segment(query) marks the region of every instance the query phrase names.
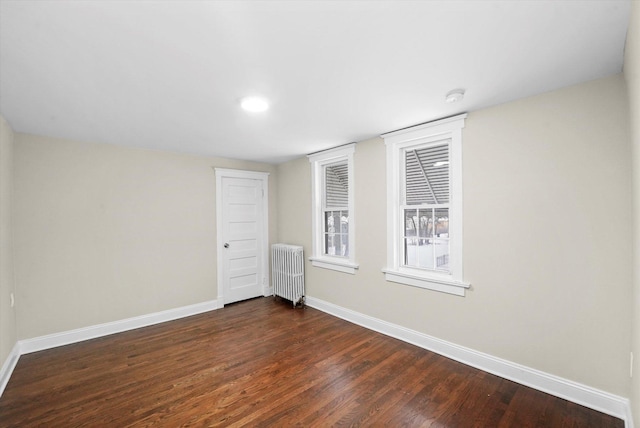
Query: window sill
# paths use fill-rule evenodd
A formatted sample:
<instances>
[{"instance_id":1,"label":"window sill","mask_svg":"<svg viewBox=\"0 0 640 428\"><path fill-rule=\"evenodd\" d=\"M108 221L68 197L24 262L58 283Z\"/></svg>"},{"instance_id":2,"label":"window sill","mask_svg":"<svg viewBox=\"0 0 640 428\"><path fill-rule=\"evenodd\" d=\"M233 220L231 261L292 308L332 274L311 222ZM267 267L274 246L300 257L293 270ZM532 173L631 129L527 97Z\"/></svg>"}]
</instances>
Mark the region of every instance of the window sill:
<instances>
[{"instance_id":1,"label":"window sill","mask_svg":"<svg viewBox=\"0 0 640 428\"><path fill-rule=\"evenodd\" d=\"M465 297L465 290L470 288L470 284L465 282L458 281L443 277L420 276L418 275L390 269L384 269L385 279L388 281L412 286L446 293Z\"/></svg>"},{"instance_id":2,"label":"window sill","mask_svg":"<svg viewBox=\"0 0 640 428\"><path fill-rule=\"evenodd\" d=\"M359 265L350 261L346 260L337 260L324 258L310 257L309 259L314 267L324 268L350 274L355 274L356 269L358 269Z\"/></svg>"}]
</instances>

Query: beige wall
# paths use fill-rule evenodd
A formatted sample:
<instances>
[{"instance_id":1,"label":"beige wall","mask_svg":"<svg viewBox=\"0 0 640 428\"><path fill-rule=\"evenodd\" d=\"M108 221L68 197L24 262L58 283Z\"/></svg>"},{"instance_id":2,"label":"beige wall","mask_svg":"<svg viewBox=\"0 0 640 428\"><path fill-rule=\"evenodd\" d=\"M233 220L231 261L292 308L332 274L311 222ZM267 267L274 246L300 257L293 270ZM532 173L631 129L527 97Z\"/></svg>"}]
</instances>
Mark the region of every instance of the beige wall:
<instances>
[{"instance_id":1,"label":"beige wall","mask_svg":"<svg viewBox=\"0 0 640 428\"><path fill-rule=\"evenodd\" d=\"M640 427L640 2L634 1L632 5L631 15L625 52L624 73L627 84L629 97L631 133L633 145L633 153L634 217L635 223L634 244L634 262L635 270L634 275L633 318L632 347L634 355L634 361L631 397L632 407L636 427Z\"/></svg>"},{"instance_id":2,"label":"beige wall","mask_svg":"<svg viewBox=\"0 0 640 428\"><path fill-rule=\"evenodd\" d=\"M311 220L310 171L309 162L306 157L277 165L278 179L277 185L279 194L278 203L278 237L280 242L304 246L306 251L311 245Z\"/></svg>"},{"instance_id":3,"label":"beige wall","mask_svg":"<svg viewBox=\"0 0 640 428\"><path fill-rule=\"evenodd\" d=\"M110 145L68 141L21 134L15 135L15 262L18 287L18 337L24 339L122 319L212 300L217 297L215 175L213 167L255 170L270 172L270 238L277 237L275 167L271 165L128 148Z\"/></svg>"},{"instance_id":4,"label":"beige wall","mask_svg":"<svg viewBox=\"0 0 640 428\"><path fill-rule=\"evenodd\" d=\"M386 265L385 152L381 138L358 143L355 156L358 274L347 275L306 265L308 295L429 334L436 337L623 396L631 396L636 425L640 422L640 226L631 234L633 218L640 224L640 47L640 7L634 1L623 74L471 113L463 133L464 180L465 276L474 285L465 298L385 282L381 269ZM270 171L270 240L303 245L308 255L311 247L310 164L305 157L278 166L15 134L0 116L0 362L4 362L15 341L212 300L216 295L215 167ZM636 358L633 382L628 377L630 337ZM9 305L9 292L17 291L17 317Z\"/></svg>"},{"instance_id":5,"label":"beige wall","mask_svg":"<svg viewBox=\"0 0 640 428\"><path fill-rule=\"evenodd\" d=\"M628 354L631 317L629 305L631 276L631 169L625 84L621 74L613 77L568 88L475 113L470 116L464 131L465 229L465 271L474 288L469 304L478 320L474 323L485 331L504 332L487 345L481 337L470 338L471 348L487 347L489 353L626 397L629 393ZM493 230L486 222L496 217L498 227ZM486 308L499 313L487 316Z\"/></svg>"},{"instance_id":6,"label":"beige wall","mask_svg":"<svg viewBox=\"0 0 640 428\"><path fill-rule=\"evenodd\" d=\"M308 295L483 352L623 396L629 396L628 355L631 320L629 301L631 294L631 166L625 86L622 74L469 114L463 134L465 276L473 285L465 298L386 282L380 269L386 266L385 147L380 138L357 144L354 161L356 187L357 261L361 266L355 276L306 265ZM279 166L279 228L281 240L304 244L308 253L311 245L310 208L310 166L307 159L299 159Z\"/></svg>"},{"instance_id":7,"label":"beige wall","mask_svg":"<svg viewBox=\"0 0 640 428\"><path fill-rule=\"evenodd\" d=\"M14 139L13 132L10 126L2 116L0 116L0 366L4 363L16 342L17 334L15 309L10 306L10 294L15 291L13 254L13 218L12 214L13 206L13 155Z\"/></svg>"}]
</instances>

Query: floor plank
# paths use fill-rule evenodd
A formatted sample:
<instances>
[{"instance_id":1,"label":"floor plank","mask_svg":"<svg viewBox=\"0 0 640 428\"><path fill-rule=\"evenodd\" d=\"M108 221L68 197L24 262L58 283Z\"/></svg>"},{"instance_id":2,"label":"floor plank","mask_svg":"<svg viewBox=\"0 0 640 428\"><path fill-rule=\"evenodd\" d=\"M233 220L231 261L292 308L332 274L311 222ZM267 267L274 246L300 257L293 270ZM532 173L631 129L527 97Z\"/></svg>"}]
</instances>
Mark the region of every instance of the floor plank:
<instances>
[{"instance_id":1,"label":"floor plank","mask_svg":"<svg viewBox=\"0 0 640 428\"><path fill-rule=\"evenodd\" d=\"M368 330L310 308L292 309L290 303L269 298L260 298L231 305L217 311L75 344L22 356L0 401L0 427L65 427L102 426L125 427L162 426L174 427L229 426L323 426L532 427L624 427L620 420L478 370L406 343Z\"/></svg>"}]
</instances>

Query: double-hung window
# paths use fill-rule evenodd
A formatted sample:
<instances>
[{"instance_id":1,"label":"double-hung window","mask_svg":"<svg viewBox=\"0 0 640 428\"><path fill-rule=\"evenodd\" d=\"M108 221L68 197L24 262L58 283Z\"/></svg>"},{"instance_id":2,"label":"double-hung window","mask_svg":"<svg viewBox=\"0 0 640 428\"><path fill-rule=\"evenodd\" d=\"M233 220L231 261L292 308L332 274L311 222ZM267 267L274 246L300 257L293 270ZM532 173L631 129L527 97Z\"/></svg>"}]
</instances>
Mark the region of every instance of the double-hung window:
<instances>
[{"instance_id":1,"label":"double-hung window","mask_svg":"<svg viewBox=\"0 0 640 428\"><path fill-rule=\"evenodd\" d=\"M310 155L309 159L312 167L312 185L313 201L312 205L313 245L311 261L314 266L330 269L353 274L358 267L355 261L355 245L354 238L355 234L353 192L354 179L353 168L353 155L355 148L355 143Z\"/></svg>"},{"instance_id":2,"label":"double-hung window","mask_svg":"<svg viewBox=\"0 0 640 428\"><path fill-rule=\"evenodd\" d=\"M383 135L387 151L387 230L388 242L386 280L449 293L463 296L469 285L462 280L462 130L466 114L453 117L389 133Z\"/></svg>"}]
</instances>

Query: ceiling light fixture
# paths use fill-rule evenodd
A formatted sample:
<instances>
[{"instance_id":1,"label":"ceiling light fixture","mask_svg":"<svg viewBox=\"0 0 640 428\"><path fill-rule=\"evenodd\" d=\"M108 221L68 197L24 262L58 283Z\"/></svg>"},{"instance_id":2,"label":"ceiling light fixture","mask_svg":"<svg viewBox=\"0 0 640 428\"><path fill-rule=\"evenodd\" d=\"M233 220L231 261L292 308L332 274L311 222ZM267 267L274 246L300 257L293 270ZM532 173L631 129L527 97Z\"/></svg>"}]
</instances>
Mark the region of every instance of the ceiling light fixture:
<instances>
[{"instance_id":1,"label":"ceiling light fixture","mask_svg":"<svg viewBox=\"0 0 640 428\"><path fill-rule=\"evenodd\" d=\"M241 107L246 111L254 113L267 111L266 110L270 107L266 99L259 97L246 97L241 100Z\"/></svg>"},{"instance_id":2,"label":"ceiling light fixture","mask_svg":"<svg viewBox=\"0 0 640 428\"><path fill-rule=\"evenodd\" d=\"M464 97L465 91L464 89L454 89L447 93L445 100L448 103L453 103L461 101Z\"/></svg>"}]
</instances>

